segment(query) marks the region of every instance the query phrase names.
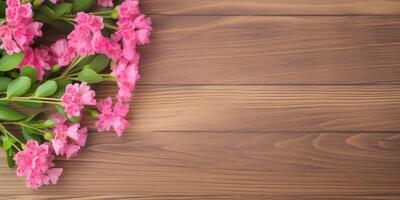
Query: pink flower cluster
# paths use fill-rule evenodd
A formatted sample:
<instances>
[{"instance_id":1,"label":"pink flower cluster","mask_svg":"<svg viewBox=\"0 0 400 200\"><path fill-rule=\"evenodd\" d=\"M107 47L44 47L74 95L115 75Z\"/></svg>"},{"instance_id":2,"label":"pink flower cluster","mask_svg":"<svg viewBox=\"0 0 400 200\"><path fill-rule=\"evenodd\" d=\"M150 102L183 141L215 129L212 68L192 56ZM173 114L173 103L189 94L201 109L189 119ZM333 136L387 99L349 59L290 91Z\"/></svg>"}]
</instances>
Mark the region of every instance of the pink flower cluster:
<instances>
[{"instance_id":1,"label":"pink flower cluster","mask_svg":"<svg viewBox=\"0 0 400 200\"><path fill-rule=\"evenodd\" d=\"M104 28L103 19L102 17L98 16L91 15L83 12L78 12L75 20L76 24L74 29L68 36L69 44L76 52L80 56L84 56L93 55L96 53L101 53L100 50L95 48L95 42L99 40L98 38L102 36L101 30Z\"/></svg>"},{"instance_id":2,"label":"pink flower cluster","mask_svg":"<svg viewBox=\"0 0 400 200\"><path fill-rule=\"evenodd\" d=\"M19 68L23 68L27 66L31 66L35 68L38 74L38 80L42 80L46 70L47 71L50 70L53 63L54 63L53 56L52 56L50 48L46 46L43 46L33 49L29 47L24 51L25 55L24 59L20 65Z\"/></svg>"},{"instance_id":3,"label":"pink flower cluster","mask_svg":"<svg viewBox=\"0 0 400 200\"><path fill-rule=\"evenodd\" d=\"M16 154L14 158L17 166L17 175L26 177L26 183L29 188L36 188L50 184L56 184L64 169L54 167L53 161L55 156L64 156L69 159L77 155L85 145L88 137L88 129L81 126L79 121L88 113L97 120L95 126L99 132L113 131L120 137L128 128L129 123L127 119L131 100L139 78L139 67L140 55L136 47L149 43L150 35L153 30L151 19L143 14L139 7L139 0L125 0L121 1L103 0L96 1L100 6L113 8L100 8L96 6L86 9L92 13L78 12L70 9L53 20L62 20L73 25L73 30L54 40L54 37L47 38L48 34L42 35L42 23L33 21L33 19L41 20L45 24L44 33L54 24L42 19L49 10L44 11L39 8L45 0L30 1L26 0L6 0L7 5L5 22L0 24L0 36L1 44L0 49L10 55L22 52L25 56L20 63L13 66L9 73L2 73L5 77L16 80L15 74L23 76L27 79L34 73L27 75L23 74L19 71L29 66L35 68L38 78L31 78L31 84L22 90L27 92L9 98L10 102L39 103L55 105L59 113L50 116L46 122L42 116L21 122L22 130L28 129L35 130L30 133L23 132L26 143L19 141L11 141L13 146L9 150ZM96 84L102 81L114 81L118 87L115 96L96 101L96 93L89 84ZM65 2L62 0L48 0L53 4ZM43 37L43 40L34 41L38 37ZM51 43L47 43L45 39L50 39ZM34 2L34 7L28 2ZM51 5L47 9L54 9ZM2 96L9 97L7 93ZM62 106L63 111L58 109Z\"/></svg>"},{"instance_id":4,"label":"pink flower cluster","mask_svg":"<svg viewBox=\"0 0 400 200\"><path fill-rule=\"evenodd\" d=\"M121 5L118 13L119 19L117 23L119 29L116 33L116 37L120 40L122 51L122 56L112 68L112 74L116 77L119 88L119 91L117 95L117 99L122 102L129 102L131 98L132 92L134 90L136 83L139 79L138 65L140 56L136 50L137 44L145 44L149 42L149 37L152 30L151 23L151 19L146 17L140 12L138 0L126 0Z\"/></svg>"},{"instance_id":5,"label":"pink flower cluster","mask_svg":"<svg viewBox=\"0 0 400 200\"><path fill-rule=\"evenodd\" d=\"M76 156L80 149L85 146L87 138L87 128L80 128L80 124L70 124L67 119L63 116L59 114L55 114L54 117L56 124L53 130L53 139L51 140L51 144L53 148L56 155L65 155L67 159L72 158L70 157Z\"/></svg>"},{"instance_id":6,"label":"pink flower cluster","mask_svg":"<svg viewBox=\"0 0 400 200\"><path fill-rule=\"evenodd\" d=\"M44 185L52 184L56 184L63 170L62 168L53 168L54 166L53 160L54 156L51 152L50 147L48 143L44 143L40 145L35 141L31 140L27 142L25 150L19 152L15 155L14 159L18 167L17 170L17 176L26 176L26 183L27 187L35 189L40 187Z\"/></svg>"},{"instance_id":7,"label":"pink flower cluster","mask_svg":"<svg viewBox=\"0 0 400 200\"><path fill-rule=\"evenodd\" d=\"M96 100L94 99L95 95L95 93L87 84L83 82L82 84L74 83L76 84L71 84L67 85L64 95L62 97L62 105L64 108L66 113L69 118L74 117L79 117L81 116L81 112L85 105L96 105Z\"/></svg>"},{"instance_id":8,"label":"pink flower cluster","mask_svg":"<svg viewBox=\"0 0 400 200\"><path fill-rule=\"evenodd\" d=\"M21 4L19 0L7 0L6 17L6 21L7 23L0 26L0 39L2 43L0 48L5 49L8 54L19 53L19 52L27 50L33 42L35 37L39 37L42 36L41 28L42 24L38 22L33 22L33 16L31 7L30 3Z\"/></svg>"},{"instance_id":9,"label":"pink flower cluster","mask_svg":"<svg viewBox=\"0 0 400 200\"><path fill-rule=\"evenodd\" d=\"M76 54L74 50L67 41L66 39L60 39L50 46L51 47L45 46L41 46L33 49L29 47L24 51L25 55L24 59L21 63L19 67L21 69L27 66L31 66L35 68L38 73L38 80L42 80L45 73L50 70L53 65L60 67L66 66L71 63L74 58L76 58Z\"/></svg>"},{"instance_id":10,"label":"pink flower cluster","mask_svg":"<svg viewBox=\"0 0 400 200\"><path fill-rule=\"evenodd\" d=\"M122 136L123 132L124 132L128 125L128 121L124 118L127 116L129 109L129 104L125 104L120 102L117 102L113 108L111 96L101 101L99 102L98 102L96 106L101 113L98 118L100 119L96 122L96 126L99 132L108 131L110 131L112 127L117 134L117 136Z\"/></svg>"},{"instance_id":11,"label":"pink flower cluster","mask_svg":"<svg viewBox=\"0 0 400 200\"><path fill-rule=\"evenodd\" d=\"M112 0L98 0L98 4L101 6L106 7L113 7L114 4L113 4Z\"/></svg>"}]
</instances>

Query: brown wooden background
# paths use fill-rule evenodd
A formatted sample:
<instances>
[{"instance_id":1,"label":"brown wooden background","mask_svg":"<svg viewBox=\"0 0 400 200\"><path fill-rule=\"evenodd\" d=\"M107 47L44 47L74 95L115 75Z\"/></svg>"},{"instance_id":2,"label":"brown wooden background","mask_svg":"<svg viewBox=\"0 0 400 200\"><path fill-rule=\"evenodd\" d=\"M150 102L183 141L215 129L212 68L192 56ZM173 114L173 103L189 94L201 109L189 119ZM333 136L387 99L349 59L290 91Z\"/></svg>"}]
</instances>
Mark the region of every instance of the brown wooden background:
<instances>
[{"instance_id":1,"label":"brown wooden background","mask_svg":"<svg viewBox=\"0 0 400 200\"><path fill-rule=\"evenodd\" d=\"M57 199L61 198L116 199L351 199L400 199L400 1L396 0L142 0L142 8L153 17L155 31L151 45L144 48L141 68L142 78L133 104L130 119L133 125L123 138L92 132L88 146L78 157L70 161L61 160L56 163L66 168L60 184L35 191L25 189L23 180L6 168L4 162L0 165L0 198L8 199L19 198ZM103 96L115 92L114 87L103 85Z\"/></svg>"}]
</instances>

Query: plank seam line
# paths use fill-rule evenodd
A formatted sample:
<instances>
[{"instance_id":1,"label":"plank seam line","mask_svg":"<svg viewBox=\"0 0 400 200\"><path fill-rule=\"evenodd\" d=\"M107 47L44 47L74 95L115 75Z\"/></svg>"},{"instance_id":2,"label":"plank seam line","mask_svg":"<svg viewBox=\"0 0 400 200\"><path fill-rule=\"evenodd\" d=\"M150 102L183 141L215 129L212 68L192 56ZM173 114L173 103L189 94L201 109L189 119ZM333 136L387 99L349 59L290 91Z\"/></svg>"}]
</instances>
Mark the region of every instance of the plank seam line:
<instances>
[{"instance_id":1,"label":"plank seam line","mask_svg":"<svg viewBox=\"0 0 400 200\"><path fill-rule=\"evenodd\" d=\"M389 131L374 131L352 130L344 130L339 131L331 130L309 131L295 131L263 130L154 130L150 130L148 131L135 131L127 132L127 134L144 133L199 133L217 133L215 134L222 133L270 133L291 134L311 134L332 133L336 133L341 134L339 133L353 134L351 133L358 134L362 133L373 134L400 134L400 130L396 131L391 130ZM94 133L98 133L95 128L88 128L88 131ZM10 129L10 131L21 131L18 129Z\"/></svg>"},{"instance_id":2,"label":"plank seam line","mask_svg":"<svg viewBox=\"0 0 400 200\"><path fill-rule=\"evenodd\" d=\"M139 84L137 85L148 86L295 86L293 87L300 86L400 86L400 84L375 84L362 83L358 84Z\"/></svg>"},{"instance_id":3,"label":"plank seam line","mask_svg":"<svg viewBox=\"0 0 400 200\"><path fill-rule=\"evenodd\" d=\"M378 134L390 133L393 134L400 134L400 130L398 131L392 131L394 130L386 131L377 131L357 130L343 130L339 131L331 130L311 131L294 131L264 130L228 130L224 131L218 130L220 131L204 130L175 130L177 131L171 130L158 130L156 131L137 131L140 132L144 132L165 133L273 133L294 134L299 134L316 133L314 134L323 133L357 133Z\"/></svg>"},{"instance_id":4,"label":"plank seam line","mask_svg":"<svg viewBox=\"0 0 400 200\"><path fill-rule=\"evenodd\" d=\"M207 16L214 17L231 17L240 16L259 17L364 17L362 16L369 17L400 17L400 14L164 14L150 13L149 16L161 16L182 17L203 17Z\"/></svg>"}]
</instances>

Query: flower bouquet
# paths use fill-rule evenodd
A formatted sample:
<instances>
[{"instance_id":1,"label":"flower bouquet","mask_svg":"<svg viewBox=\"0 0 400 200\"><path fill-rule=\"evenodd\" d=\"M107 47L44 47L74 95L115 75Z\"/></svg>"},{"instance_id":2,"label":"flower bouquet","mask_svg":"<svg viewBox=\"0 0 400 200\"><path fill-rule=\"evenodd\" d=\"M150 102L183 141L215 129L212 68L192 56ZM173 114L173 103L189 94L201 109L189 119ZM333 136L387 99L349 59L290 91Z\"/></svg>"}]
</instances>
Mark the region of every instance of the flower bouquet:
<instances>
[{"instance_id":1,"label":"flower bouquet","mask_svg":"<svg viewBox=\"0 0 400 200\"><path fill-rule=\"evenodd\" d=\"M47 184L56 184L64 169L57 168L53 162L56 156L64 156L69 159L75 156L85 145L88 135L88 129L79 125L83 117L93 117L97 120L95 126L99 132L114 131L120 137L128 126L127 116L132 93L139 78L138 67L140 57L136 46L149 43L149 37L152 30L150 19L140 12L138 0L116 1L104 0L0 0L0 49L1 53L0 64L0 142L7 158L7 163L10 168L16 167L17 176L24 177L27 187L35 189ZM114 82L118 89L115 96L97 100L92 86L102 82ZM55 107L54 113L43 112L50 106ZM12 132L23 133L17 135Z\"/></svg>"}]
</instances>

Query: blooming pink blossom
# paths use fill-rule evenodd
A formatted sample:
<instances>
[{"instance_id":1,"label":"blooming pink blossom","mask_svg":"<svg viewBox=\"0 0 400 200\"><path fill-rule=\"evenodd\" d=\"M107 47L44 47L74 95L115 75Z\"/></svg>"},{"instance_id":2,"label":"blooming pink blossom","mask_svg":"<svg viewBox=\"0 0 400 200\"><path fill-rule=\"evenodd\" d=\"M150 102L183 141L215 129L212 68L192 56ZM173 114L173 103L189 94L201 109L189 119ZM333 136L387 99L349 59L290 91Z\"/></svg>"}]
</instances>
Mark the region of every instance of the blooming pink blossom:
<instances>
[{"instance_id":1,"label":"blooming pink blossom","mask_svg":"<svg viewBox=\"0 0 400 200\"><path fill-rule=\"evenodd\" d=\"M125 59L129 60L133 60L136 53L136 44L144 44L149 43L150 34L153 30L151 26L151 19L140 13L140 8L139 10L138 4L139 4L137 0L127 0L122 3L120 8L118 12L118 16L119 18L117 24L119 29L116 33L116 36L121 40L122 48L122 54Z\"/></svg>"},{"instance_id":2,"label":"blooming pink blossom","mask_svg":"<svg viewBox=\"0 0 400 200\"><path fill-rule=\"evenodd\" d=\"M6 3L7 6L10 7L15 7L20 5L21 4L20 0L7 0Z\"/></svg>"},{"instance_id":3,"label":"blooming pink blossom","mask_svg":"<svg viewBox=\"0 0 400 200\"><path fill-rule=\"evenodd\" d=\"M136 84L140 77L138 69L138 64L139 56L137 53L135 56L135 61L131 62L125 59L121 58L116 64L112 66L112 72L113 76L117 79L117 84L119 88L117 96L117 99L122 102L126 102L130 101L132 94L132 93L135 88Z\"/></svg>"},{"instance_id":4,"label":"blooming pink blossom","mask_svg":"<svg viewBox=\"0 0 400 200\"><path fill-rule=\"evenodd\" d=\"M140 14L139 1L140 0L125 0L120 6L120 7L118 11L118 15L120 20L124 20L126 19L130 20L134 18Z\"/></svg>"},{"instance_id":5,"label":"blooming pink blossom","mask_svg":"<svg viewBox=\"0 0 400 200\"><path fill-rule=\"evenodd\" d=\"M98 4L103 7L113 7L113 3L112 0L98 0Z\"/></svg>"},{"instance_id":6,"label":"blooming pink blossom","mask_svg":"<svg viewBox=\"0 0 400 200\"><path fill-rule=\"evenodd\" d=\"M79 124L72 124L67 123L67 119L61 115L57 114L53 116L57 123L53 130L53 139L51 140L51 144L57 156L58 155L65 155L68 159L74 156L76 156L81 147L84 147L87 139L87 128L80 128Z\"/></svg>"},{"instance_id":7,"label":"blooming pink blossom","mask_svg":"<svg viewBox=\"0 0 400 200\"><path fill-rule=\"evenodd\" d=\"M42 24L38 22L34 22L32 18L33 16L31 7L30 3L21 4L18 0L7 0L6 17L6 24L0 26L0 39L2 43L0 48L5 50L9 54L17 53L26 50L33 42L34 38L42 36L41 28Z\"/></svg>"},{"instance_id":8,"label":"blooming pink blossom","mask_svg":"<svg viewBox=\"0 0 400 200\"><path fill-rule=\"evenodd\" d=\"M67 65L71 63L71 62L76 56L75 50L69 45L67 40L65 39L60 39L51 46L51 50L54 55L54 59L56 59L56 62L57 66L62 67Z\"/></svg>"},{"instance_id":9,"label":"blooming pink blossom","mask_svg":"<svg viewBox=\"0 0 400 200\"><path fill-rule=\"evenodd\" d=\"M62 101L62 106L63 106L68 117L77 117L81 116L81 111L84 107L86 105L96 105L96 100L94 99L95 95L95 93L84 81L80 84L76 83L67 85L65 92L61 99Z\"/></svg>"},{"instance_id":10,"label":"blooming pink blossom","mask_svg":"<svg viewBox=\"0 0 400 200\"><path fill-rule=\"evenodd\" d=\"M79 56L85 56L92 55L96 53L102 53L105 49L98 49L99 46L93 46L94 41L93 40L97 39L98 41L100 35L102 34L101 31L104 27L103 18L99 16L96 16L82 12L78 12L75 20L76 22L74 30L67 36L70 47L74 48L76 52Z\"/></svg>"},{"instance_id":11,"label":"blooming pink blossom","mask_svg":"<svg viewBox=\"0 0 400 200\"><path fill-rule=\"evenodd\" d=\"M40 187L44 185L52 184L56 184L60 175L62 174L63 168L54 168L54 162L53 164L54 155L50 151L49 144L45 143L40 145L34 140L29 140L26 145L25 150L19 152L15 155L14 159L18 167L17 170L17 177L26 176L26 183L27 187L35 189Z\"/></svg>"},{"instance_id":12,"label":"blooming pink blossom","mask_svg":"<svg viewBox=\"0 0 400 200\"><path fill-rule=\"evenodd\" d=\"M117 134L117 136L122 136L128 125L128 121L125 119L129 111L129 104L125 103L117 102L113 108L111 96L101 101L96 105L98 109L101 113L98 118L98 120L96 124L97 129L99 132L110 131L112 127Z\"/></svg>"},{"instance_id":13,"label":"blooming pink blossom","mask_svg":"<svg viewBox=\"0 0 400 200\"><path fill-rule=\"evenodd\" d=\"M16 26L23 24L30 23L32 19L33 15L33 14L30 2L26 4L21 4L14 6L8 6L6 10L6 16L7 22L9 25Z\"/></svg>"},{"instance_id":14,"label":"blooming pink blossom","mask_svg":"<svg viewBox=\"0 0 400 200\"><path fill-rule=\"evenodd\" d=\"M152 21L151 23L151 18L144 16L146 15L141 14L135 18L133 23L135 24L137 30L136 31L136 36L138 43L143 45L148 43L150 42L149 38L151 33L153 30L152 25L151 27Z\"/></svg>"},{"instance_id":15,"label":"blooming pink blossom","mask_svg":"<svg viewBox=\"0 0 400 200\"><path fill-rule=\"evenodd\" d=\"M42 80L44 75L46 71L50 70L52 65L55 63L54 58L49 47L45 46L40 46L40 47L33 49L29 48L24 52L25 54L24 58L19 67L21 69L27 66L31 66L31 67L35 68L38 74L38 80Z\"/></svg>"}]
</instances>

